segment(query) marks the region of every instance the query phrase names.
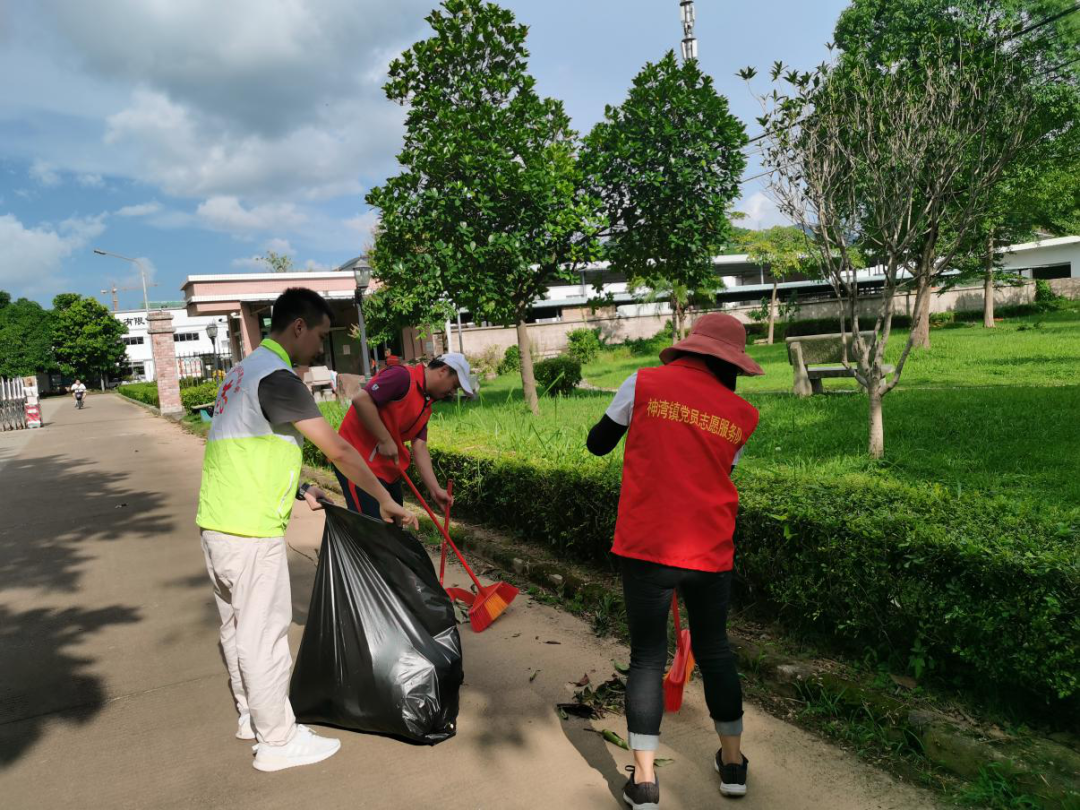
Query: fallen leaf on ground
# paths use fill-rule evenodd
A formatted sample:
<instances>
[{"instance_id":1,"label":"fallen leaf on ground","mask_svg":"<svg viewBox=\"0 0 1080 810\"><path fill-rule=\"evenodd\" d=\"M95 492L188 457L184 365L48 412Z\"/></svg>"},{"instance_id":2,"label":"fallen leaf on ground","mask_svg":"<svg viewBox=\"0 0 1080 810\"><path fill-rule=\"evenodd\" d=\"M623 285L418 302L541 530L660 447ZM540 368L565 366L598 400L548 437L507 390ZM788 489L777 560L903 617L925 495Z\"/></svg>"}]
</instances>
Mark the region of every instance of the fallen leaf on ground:
<instances>
[{"instance_id":1,"label":"fallen leaf on ground","mask_svg":"<svg viewBox=\"0 0 1080 810\"><path fill-rule=\"evenodd\" d=\"M622 674L627 674L629 671L629 666L613 660L612 662L614 667L616 671Z\"/></svg>"},{"instance_id":2,"label":"fallen leaf on ground","mask_svg":"<svg viewBox=\"0 0 1080 810\"><path fill-rule=\"evenodd\" d=\"M540 670L536 670L538 671L533 672L529 679L530 682L533 682L536 678L539 673Z\"/></svg>"},{"instance_id":3,"label":"fallen leaf on ground","mask_svg":"<svg viewBox=\"0 0 1080 810\"><path fill-rule=\"evenodd\" d=\"M590 684L590 680L588 674L586 672L579 681L575 682L570 682L574 685L578 687L584 687Z\"/></svg>"},{"instance_id":4,"label":"fallen leaf on ground","mask_svg":"<svg viewBox=\"0 0 1080 810\"><path fill-rule=\"evenodd\" d=\"M554 645L561 645L560 641L549 640L544 642L545 644Z\"/></svg>"},{"instance_id":5,"label":"fallen leaf on ground","mask_svg":"<svg viewBox=\"0 0 1080 810\"><path fill-rule=\"evenodd\" d=\"M666 758L659 758L654 760L654 767L662 767L667 764L671 763L675 761L674 759Z\"/></svg>"},{"instance_id":6,"label":"fallen leaf on ground","mask_svg":"<svg viewBox=\"0 0 1080 810\"><path fill-rule=\"evenodd\" d=\"M557 708L561 716L571 715L585 719L598 719L602 716L594 707L587 704L579 703L559 703Z\"/></svg>"}]
</instances>

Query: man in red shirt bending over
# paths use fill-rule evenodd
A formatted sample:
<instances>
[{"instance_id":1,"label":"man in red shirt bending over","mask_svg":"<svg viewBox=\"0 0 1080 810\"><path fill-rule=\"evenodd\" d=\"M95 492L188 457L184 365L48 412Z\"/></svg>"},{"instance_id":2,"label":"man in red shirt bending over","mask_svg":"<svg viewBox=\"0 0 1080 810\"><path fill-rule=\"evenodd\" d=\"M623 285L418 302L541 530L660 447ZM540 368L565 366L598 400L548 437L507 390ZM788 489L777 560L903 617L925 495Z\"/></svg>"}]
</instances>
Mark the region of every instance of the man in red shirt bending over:
<instances>
[{"instance_id":1,"label":"man in red shirt bending over","mask_svg":"<svg viewBox=\"0 0 1080 810\"><path fill-rule=\"evenodd\" d=\"M427 447L427 423L432 411L432 403L450 397L458 388L471 398L474 394L470 378L471 371L465 356L459 353L447 353L425 365L391 365L371 379L353 400L339 430L340 435L356 448L380 481L398 504L403 502L401 474L414 458L424 484L441 509L453 501L438 483ZM339 480L349 509L379 518L378 502L339 474ZM411 444L411 453L406 447L406 442Z\"/></svg>"}]
</instances>

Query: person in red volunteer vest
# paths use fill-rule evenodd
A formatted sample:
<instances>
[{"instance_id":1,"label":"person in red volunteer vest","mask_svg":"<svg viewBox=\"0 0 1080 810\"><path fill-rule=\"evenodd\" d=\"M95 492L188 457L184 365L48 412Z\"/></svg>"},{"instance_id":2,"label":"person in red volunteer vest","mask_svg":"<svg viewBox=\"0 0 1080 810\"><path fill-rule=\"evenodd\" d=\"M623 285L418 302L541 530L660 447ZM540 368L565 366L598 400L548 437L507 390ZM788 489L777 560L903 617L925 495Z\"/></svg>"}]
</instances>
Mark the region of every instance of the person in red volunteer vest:
<instances>
[{"instance_id":1,"label":"person in red volunteer vest","mask_svg":"<svg viewBox=\"0 0 1080 810\"><path fill-rule=\"evenodd\" d=\"M372 378L353 400L339 430L340 435L356 448L380 481L398 504L403 503L401 474L414 458L425 487L441 508L453 502L435 476L427 446L427 423L431 415L433 402L448 398L459 389L472 398L471 371L465 356L459 353L447 353L425 365L390 365ZM379 517L377 501L342 476L338 475L348 508L373 517Z\"/></svg>"},{"instance_id":2,"label":"person in red volunteer vest","mask_svg":"<svg viewBox=\"0 0 1080 810\"><path fill-rule=\"evenodd\" d=\"M660 352L661 367L640 369L623 383L603 417L590 431L587 448L597 456L611 452L627 432L621 493L613 549L620 561L631 642L631 659L626 692L627 728L635 762L623 796L632 807L655 807L659 801L659 784L653 767L664 709L663 677L667 659L667 625L673 594L677 588L688 610L694 657L702 673L707 704L722 745L714 760L723 795L738 796L746 793L747 759L741 754L742 703L740 682L725 631L734 555L733 537L739 497L730 475L758 422L758 411L735 393L737 374L760 375L764 370L745 353L746 334L743 325L731 316L710 312L696 322L687 338Z\"/></svg>"}]
</instances>

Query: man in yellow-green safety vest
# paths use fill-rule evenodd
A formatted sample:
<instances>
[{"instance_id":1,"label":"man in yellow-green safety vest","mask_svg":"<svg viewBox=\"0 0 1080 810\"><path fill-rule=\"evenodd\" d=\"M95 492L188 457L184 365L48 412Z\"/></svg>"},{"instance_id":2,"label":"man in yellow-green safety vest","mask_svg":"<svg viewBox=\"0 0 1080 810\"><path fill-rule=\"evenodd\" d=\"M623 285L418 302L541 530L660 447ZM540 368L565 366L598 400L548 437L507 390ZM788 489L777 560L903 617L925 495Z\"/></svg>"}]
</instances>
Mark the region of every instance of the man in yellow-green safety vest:
<instances>
[{"instance_id":1,"label":"man in yellow-green safety vest","mask_svg":"<svg viewBox=\"0 0 1080 810\"><path fill-rule=\"evenodd\" d=\"M257 739L254 767L265 772L318 762L335 754L341 742L318 735L296 721L287 695L292 661L286 636L293 614L284 535L295 500L305 500L315 510L326 493L300 482L304 437L316 445L346 478L378 500L382 519L416 527L416 519L395 502L355 449L329 425L292 366L309 364L322 352L333 314L325 300L313 290L291 287L273 304L270 337L227 374L219 389L206 447L196 522L202 531L202 546L221 619L220 640L238 712L238 739Z\"/></svg>"}]
</instances>

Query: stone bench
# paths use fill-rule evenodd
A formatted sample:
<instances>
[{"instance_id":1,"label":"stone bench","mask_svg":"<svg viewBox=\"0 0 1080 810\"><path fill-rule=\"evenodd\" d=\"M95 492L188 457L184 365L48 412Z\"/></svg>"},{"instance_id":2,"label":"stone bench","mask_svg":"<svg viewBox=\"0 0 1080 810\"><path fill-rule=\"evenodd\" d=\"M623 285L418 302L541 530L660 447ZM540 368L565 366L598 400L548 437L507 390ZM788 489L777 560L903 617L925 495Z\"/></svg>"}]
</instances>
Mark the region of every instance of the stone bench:
<instances>
[{"instance_id":1,"label":"stone bench","mask_svg":"<svg viewBox=\"0 0 1080 810\"><path fill-rule=\"evenodd\" d=\"M854 350L854 335L850 333L843 334L832 334L797 336L786 338L789 360L794 370L794 394L804 397L823 393L822 379L856 377L856 364ZM868 341L873 338L873 332L861 332L863 340ZM846 355L849 362L848 367L843 364L845 358L844 343L847 347ZM884 366L884 373L893 372L893 366Z\"/></svg>"}]
</instances>

